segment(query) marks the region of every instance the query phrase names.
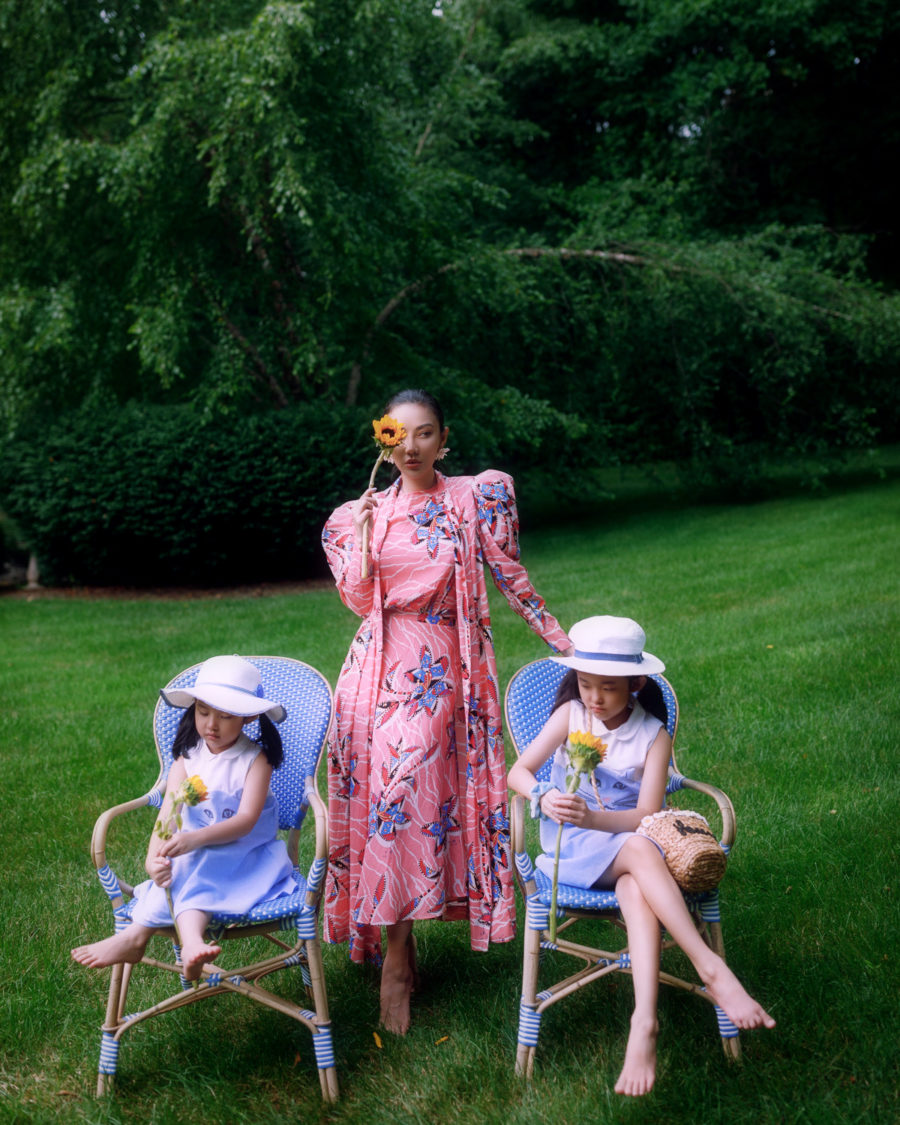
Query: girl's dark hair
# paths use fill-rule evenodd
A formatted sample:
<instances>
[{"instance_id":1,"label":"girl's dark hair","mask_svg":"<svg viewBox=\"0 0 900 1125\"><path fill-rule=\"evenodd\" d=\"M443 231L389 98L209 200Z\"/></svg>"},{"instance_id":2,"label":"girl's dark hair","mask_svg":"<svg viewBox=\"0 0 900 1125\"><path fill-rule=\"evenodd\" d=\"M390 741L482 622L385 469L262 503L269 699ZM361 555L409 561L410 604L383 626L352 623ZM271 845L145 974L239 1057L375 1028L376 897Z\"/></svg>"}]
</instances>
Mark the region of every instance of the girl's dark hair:
<instances>
[{"instance_id":1,"label":"girl's dark hair","mask_svg":"<svg viewBox=\"0 0 900 1125\"><path fill-rule=\"evenodd\" d=\"M184 712L176 732L172 749L173 759L189 755L189 751L201 741L195 722L195 704L191 704ZM274 723L264 713L258 717L260 731L259 744L267 760L274 770L282 764L284 754L281 737Z\"/></svg>"},{"instance_id":2,"label":"girl's dark hair","mask_svg":"<svg viewBox=\"0 0 900 1125\"><path fill-rule=\"evenodd\" d=\"M668 720L667 710L660 685L650 677L646 677L643 687L638 691L637 698L644 710L666 724ZM581 699L578 689L577 674L576 669L569 669L559 683L551 711L555 712L560 707L572 701ZM630 677L632 691L638 677Z\"/></svg>"},{"instance_id":3,"label":"girl's dark hair","mask_svg":"<svg viewBox=\"0 0 900 1125\"><path fill-rule=\"evenodd\" d=\"M443 411L437 399L427 391L420 389L405 389L392 396L389 400L386 407L387 413L397 405L410 404L420 405L430 410L435 415L440 431L445 428Z\"/></svg>"}]
</instances>

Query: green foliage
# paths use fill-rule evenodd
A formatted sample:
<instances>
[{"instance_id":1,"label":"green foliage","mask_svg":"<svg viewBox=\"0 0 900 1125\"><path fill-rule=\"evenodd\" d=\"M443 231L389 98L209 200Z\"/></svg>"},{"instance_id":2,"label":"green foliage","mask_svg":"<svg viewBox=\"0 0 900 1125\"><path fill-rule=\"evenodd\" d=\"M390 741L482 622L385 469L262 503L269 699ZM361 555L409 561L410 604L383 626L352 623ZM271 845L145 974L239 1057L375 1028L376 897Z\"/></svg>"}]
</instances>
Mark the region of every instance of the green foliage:
<instances>
[{"instance_id":1,"label":"green foliage","mask_svg":"<svg viewBox=\"0 0 900 1125\"><path fill-rule=\"evenodd\" d=\"M324 516L345 499L348 477L361 493L372 459L358 410L333 409L324 425L321 412L312 405L254 415L206 416L188 406L175 408L131 405L121 410L94 406L61 419L46 434L10 443L3 451L0 472L6 507L39 560L46 581L152 585L246 582L308 575L324 568L319 541Z\"/></svg>"},{"instance_id":2,"label":"green foliage","mask_svg":"<svg viewBox=\"0 0 900 1125\"><path fill-rule=\"evenodd\" d=\"M0 0L0 436L42 432L89 401L187 404L205 418L316 404L337 420L336 402L360 403L373 412L399 385L425 385L445 396L458 458L454 469L499 464L560 493L578 468L674 459L700 476L742 478L776 455L816 456L898 438L898 300L870 279L896 280L896 218L885 161L900 139L892 106L899 17L889 0L839 7L826 0L788 0L752 8L735 0L607 0L460 0L435 6L396 0L209 0L125 0L113 7L56 0ZM346 473L345 495L356 490L355 469Z\"/></svg>"},{"instance_id":3,"label":"green foliage","mask_svg":"<svg viewBox=\"0 0 900 1125\"><path fill-rule=\"evenodd\" d=\"M500 426L491 451L516 468L541 460L555 468L560 492L576 467L674 460L701 475L746 479L772 457L807 457L895 440L900 432L900 394L896 358L900 348L900 301L854 279L856 242L828 239L820 229L771 227L744 238L692 243L610 242L596 226L586 222L565 253L532 248L465 262L398 306L375 345L373 366L438 387L447 398L451 424L458 415L467 427ZM524 444L512 411L490 409L512 381L527 390L528 402L557 412L552 424L533 427L540 444ZM438 341L442 365L422 362L429 342Z\"/></svg>"}]
</instances>

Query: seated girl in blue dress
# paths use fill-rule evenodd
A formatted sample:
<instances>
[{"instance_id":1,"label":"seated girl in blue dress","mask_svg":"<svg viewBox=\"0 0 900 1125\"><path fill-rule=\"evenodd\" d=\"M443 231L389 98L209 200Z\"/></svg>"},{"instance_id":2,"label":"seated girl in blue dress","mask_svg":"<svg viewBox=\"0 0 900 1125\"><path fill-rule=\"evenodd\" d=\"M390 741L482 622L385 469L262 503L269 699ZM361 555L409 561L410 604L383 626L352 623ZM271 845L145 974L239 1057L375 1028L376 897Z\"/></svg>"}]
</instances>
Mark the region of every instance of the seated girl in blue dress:
<instances>
[{"instance_id":1,"label":"seated girl in blue dress","mask_svg":"<svg viewBox=\"0 0 900 1125\"><path fill-rule=\"evenodd\" d=\"M637 623L627 618L597 616L578 622L569 632L575 654L551 658L571 669L561 684L556 707L547 723L509 772L510 787L533 800L533 812L541 816L541 843L545 853L536 864L552 875L558 825L563 824L558 881L575 886L615 890L627 929L635 998L635 1005L623 1068L614 1088L617 1093L635 1096L649 1092L655 1080L660 923L691 960L708 993L738 1028L774 1027L775 1021L746 991L727 965L702 939L656 843L634 832L644 816L658 812L663 805L672 742L662 722L645 711L636 697L645 684L647 675L664 671L664 663L644 651L645 633ZM607 748L603 761L594 772L594 785L586 775L575 793L566 793L566 739L577 730L599 737ZM553 754L550 782L537 783L536 774Z\"/></svg>"},{"instance_id":2,"label":"seated girl in blue dress","mask_svg":"<svg viewBox=\"0 0 900 1125\"><path fill-rule=\"evenodd\" d=\"M173 764L168 774L163 812L171 808L184 781L199 778L200 802L183 806L182 828L166 839L156 831L151 835L145 866L150 879L136 887L131 923L112 937L71 950L73 959L89 967L139 962L154 931L172 925L174 911L180 943L183 974L189 980L200 978L202 965L214 961L222 949L204 939L211 914L241 916L260 903L298 890L285 843L277 837L277 805L269 787L272 771L282 763L282 741L274 724L286 717L282 705L264 697L258 668L237 656L211 657L200 667L194 687L161 692L168 704L186 709L173 742ZM242 728L259 717L262 745L251 741Z\"/></svg>"}]
</instances>

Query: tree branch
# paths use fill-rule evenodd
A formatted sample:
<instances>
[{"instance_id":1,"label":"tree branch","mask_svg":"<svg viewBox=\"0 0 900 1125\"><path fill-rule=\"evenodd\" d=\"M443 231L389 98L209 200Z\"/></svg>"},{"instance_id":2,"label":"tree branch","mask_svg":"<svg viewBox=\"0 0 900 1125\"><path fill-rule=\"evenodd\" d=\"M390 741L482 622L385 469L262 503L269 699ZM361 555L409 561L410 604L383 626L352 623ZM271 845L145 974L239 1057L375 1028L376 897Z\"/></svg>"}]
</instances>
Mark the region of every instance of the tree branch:
<instances>
[{"instance_id":1,"label":"tree branch","mask_svg":"<svg viewBox=\"0 0 900 1125\"><path fill-rule=\"evenodd\" d=\"M555 258L562 260L592 259L640 267L656 266L671 272L706 277L716 281L731 292L731 287L724 277L710 271L679 265L671 261L622 252L585 249L526 247L498 251L503 256L524 259ZM378 314L366 333L359 358L352 364L345 401L349 405L356 404L363 368L371 354L372 342L376 333L403 302L443 275L457 271L477 259L472 257L446 264L435 271L407 285L391 298ZM787 300L801 304L824 316L847 321L853 320L849 315L811 303L790 294L780 294ZM748 287L760 292L763 288L748 281Z\"/></svg>"}]
</instances>

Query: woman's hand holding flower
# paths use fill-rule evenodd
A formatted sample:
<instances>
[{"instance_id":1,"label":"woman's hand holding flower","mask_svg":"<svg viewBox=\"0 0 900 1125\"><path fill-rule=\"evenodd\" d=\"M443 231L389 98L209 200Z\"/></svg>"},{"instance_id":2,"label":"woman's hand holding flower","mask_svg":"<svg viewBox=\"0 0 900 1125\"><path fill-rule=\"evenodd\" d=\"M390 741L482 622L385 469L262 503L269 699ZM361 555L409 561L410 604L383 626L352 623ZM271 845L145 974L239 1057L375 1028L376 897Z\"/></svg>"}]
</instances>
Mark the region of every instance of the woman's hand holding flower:
<instances>
[{"instance_id":1,"label":"woman's hand holding flower","mask_svg":"<svg viewBox=\"0 0 900 1125\"><path fill-rule=\"evenodd\" d=\"M366 490L352 508L352 519L357 536L362 537L363 531L374 514L375 504L376 488L372 487Z\"/></svg>"},{"instance_id":2,"label":"woman's hand holding flower","mask_svg":"<svg viewBox=\"0 0 900 1125\"><path fill-rule=\"evenodd\" d=\"M369 487L354 507L353 512L354 525L361 536L361 578L368 578L367 552L368 548L368 535L373 504L365 507L366 498L374 494L374 484L377 470L382 461L390 460L394 449L403 443L407 435L404 425L386 413L382 418L372 421L374 442L379 452L370 476Z\"/></svg>"}]
</instances>

